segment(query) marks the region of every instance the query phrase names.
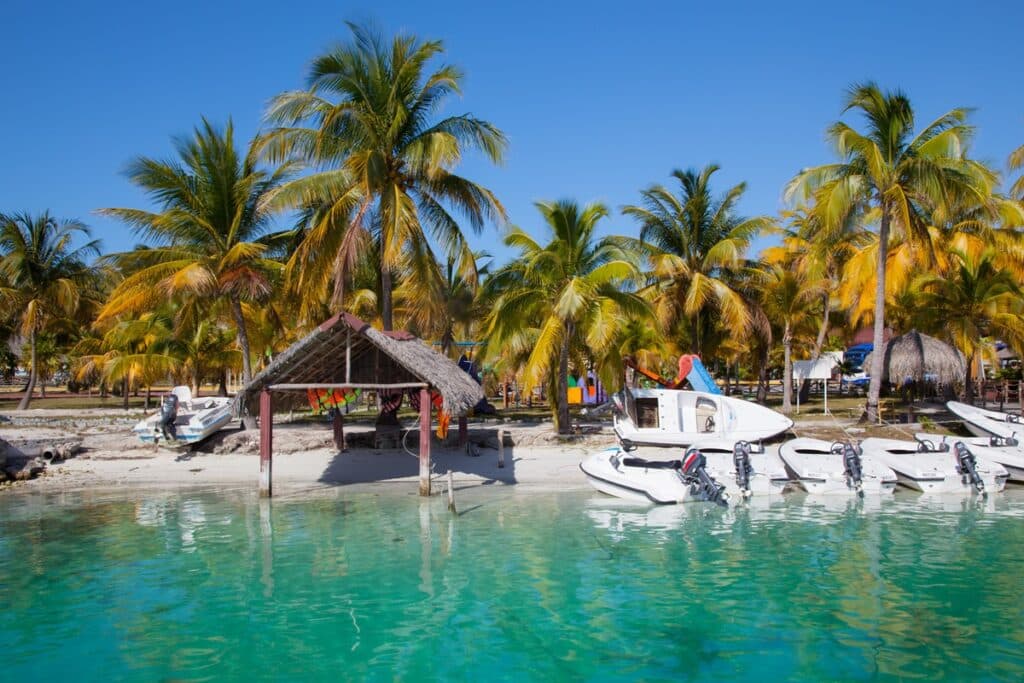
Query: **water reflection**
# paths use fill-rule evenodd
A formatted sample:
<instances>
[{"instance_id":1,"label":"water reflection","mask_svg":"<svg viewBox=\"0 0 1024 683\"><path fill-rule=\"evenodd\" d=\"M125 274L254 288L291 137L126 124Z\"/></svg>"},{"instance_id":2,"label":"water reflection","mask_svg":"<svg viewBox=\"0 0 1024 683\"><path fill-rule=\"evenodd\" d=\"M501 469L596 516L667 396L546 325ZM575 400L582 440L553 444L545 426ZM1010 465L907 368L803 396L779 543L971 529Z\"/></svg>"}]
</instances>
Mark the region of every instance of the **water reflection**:
<instances>
[{"instance_id":1,"label":"water reflection","mask_svg":"<svg viewBox=\"0 0 1024 683\"><path fill-rule=\"evenodd\" d=\"M0 638L11 645L4 675L12 680L53 678L71 669L125 680L243 678L269 671L282 678L523 679L763 679L966 678L983 671L994 679L1019 679L1024 669L1024 622L1019 606L1023 497L1011 493L983 498L938 496L757 498L727 509L701 505L640 507L593 495L461 494L462 515L450 515L443 499L335 492L317 499L262 501L246 493L0 497Z\"/></svg>"}]
</instances>

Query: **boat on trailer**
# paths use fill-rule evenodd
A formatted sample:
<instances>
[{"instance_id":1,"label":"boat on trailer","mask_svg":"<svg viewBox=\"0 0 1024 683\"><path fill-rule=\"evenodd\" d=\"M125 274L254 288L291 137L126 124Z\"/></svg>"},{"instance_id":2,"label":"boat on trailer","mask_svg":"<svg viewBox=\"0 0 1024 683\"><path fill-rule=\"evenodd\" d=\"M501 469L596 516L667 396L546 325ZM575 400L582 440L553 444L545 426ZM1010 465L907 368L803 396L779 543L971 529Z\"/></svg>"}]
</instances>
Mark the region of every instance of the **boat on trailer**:
<instances>
[{"instance_id":1,"label":"boat on trailer","mask_svg":"<svg viewBox=\"0 0 1024 683\"><path fill-rule=\"evenodd\" d=\"M186 386L177 386L163 399L160 410L138 422L133 428L133 432L145 443L176 445L192 445L205 439L228 424L232 418L232 407L233 399L228 397L213 397L193 398L190 388Z\"/></svg>"},{"instance_id":2,"label":"boat on trailer","mask_svg":"<svg viewBox=\"0 0 1024 683\"><path fill-rule=\"evenodd\" d=\"M714 393L662 388L652 389L627 389L614 395L614 432L626 444L672 446L689 446L699 441L716 440L757 442L781 434L793 426L792 420L775 411L755 403Z\"/></svg>"},{"instance_id":3,"label":"boat on trailer","mask_svg":"<svg viewBox=\"0 0 1024 683\"><path fill-rule=\"evenodd\" d=\"M847 442L833 442L810 438L796 438L780 445L779 454L792 480L809 493L816 494L891 494L897 485L897 476L891 469L860 449L857 445Z\"/></svg>"},{"instance_id":4,"label":"boat on trailer","mask_svg":"<svg viewBox=\"0 0 1024 683\"><path fill-rule=\"evenodd\" d=\"M922 435L913 441L878 438L867 438L860 444L865 455L869 455L894 471L899 484L913 490L928 493L952 493L973 492L984 493L1003 490L1008 474L1002 465L981 455L976 447L971 447L958 440L951 443L942 437L934 438L928 435Z\"/></svg>"}]
</instances>

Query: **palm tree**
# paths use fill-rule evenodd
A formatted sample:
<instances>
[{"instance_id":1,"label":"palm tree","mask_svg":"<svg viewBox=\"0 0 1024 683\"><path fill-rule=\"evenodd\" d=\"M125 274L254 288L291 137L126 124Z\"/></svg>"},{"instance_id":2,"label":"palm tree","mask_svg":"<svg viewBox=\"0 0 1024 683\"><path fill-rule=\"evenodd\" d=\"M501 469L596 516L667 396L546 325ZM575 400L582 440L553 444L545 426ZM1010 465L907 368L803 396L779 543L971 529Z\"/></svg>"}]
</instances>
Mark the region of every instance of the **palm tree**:
<instances>
[{"instance_id":1,"label":"palm tree","mask_svg":"<svg viewBox=\"0 0 1024 683\"><path fill-rule=\"evenodd\" d=\"M826 230L836 230L854 215L862 215L867 223L878 223L873 341L876 349L882 348L885 319L886 275L890 237L895 229L907 241L927 244L930 212L964 198L984 202L990 194L995 180L994 174L982 165L967 159L963 151L974 130L967 123L967 109L953 109L928 125L915 136L913 111L909 99L900 92L883 92L873 83L852 86L848 94L844 111L859 110L866 118L867 128L863 134L842 121L834 123L827 132L842 160L836 163L803 170L791 181L786 191L787 197L814 195ZM881 387L883 354L877 352L873 357L865 418L876 422Z\"/></svg>"},{"instance_id":2,"label":"palm tree","mask_svg":"<svg viewBox=\"0 0 1024 683\"><path fill-rule=\"evenodd\" d=\"M1009 158L1009 166L1010 172L1024 170L1024 144L1013 151ZM1021 175L1012 185L1009 192L1011 196L1019 200L1024 201L1024 175Z\"/></svg>"},{"instance_id":3,"label":"palm tree","mask_svg":"<svg viewBox=\"0 0 1024 683\"><path fill-rule=\"evenodd\" d=\"M616 333L627 319L648 314L647 304L638 295L623 290L623 286L639 277L638 269L630 257L613 238L595 239L596 224L608 214L607 208L598 202L581 208L571 200L536 204L552 237L544 246L520 228L512 228L505 240L507 245L519 249L520 257L494 274L487 283L494 295L494 304L487 322L488 348L500 350L507 346L530 350L523 369L526 390L548 379L556 428L561 434L570 430L567 390L567 378L571 355L580 353L584 345L596 354L606 350L616 339Z\"/></svg>"},{"instance_id":4,"label":"palm tree","mask_svg":"<svg viewBox=\"0 0 1024 683\"><path fill-rule=\"evenodd\" d=\"M975 257L958 250L952 250L955 265L950 274L927 273L918 280L921 291L918 310L927 311L933 316L937 333L945 336L963 351L968 361L965 387L968 399L973 395L972 372L974 364L980 360L984 346L982 342L984 337L999 336L1017 350L1024 349L1024 293L1013 274L997 266L998 255L992 248Z\"/></svg>"},{"instance_id":5,"label":"palm tree","mask_svg":"<svg viewBox=\"0 0 1024 683\"><path fill-rule=\"evenodd\" d=\"M507 142L502 132L490 123L465 114L436 119L436 114L450 95L460 93L462 71L448 64L428 72L427 63L444 53L442 43L399 34L388 45L378 36L350 22L353 42L338 46L314 60L308 78L308 90L282 93L272 101L267 118L282 125L265 135L262 146L270 159L299 159L319 171L289 183L272 198L275 209L309 209L310 226L288 264L288 275L297 288L320 295L333 286L333 305L342 303L344 282L372 241L377 251L382 323L385 330L393 329L393 279L401 270L421 266L436 280L442 278L426 232L450 257L458 259L470 249L451 209L461 213L478 232L488 219L505 219L505 211L491 191L453 172L466 150L479 150L495 163L501 162Z\"/></svg>"},{"instance_id":6,"label":"palm tree","mask_svg":"<svg viewBox=\"0 0 1024 683\"><path fill-rule=\"evenodd\" d=\"M809 280L797 270L773 264L756 274L761 303L767 317L781 327L784 358L784 380L782 412L789 413L792 409L792 393L793 377L792 346L794 333L798 327L812 317L823 290L820 280L815 281Z\"/></svg>"},{"instance_id":7,"label":"palm tree","mask_svg":"<svg viewBox=\"0 0 1024 683\"><path fill-rule=\"evenodd\" d=\"M0 216L0 299L15 319L22 334L28 337L30 356L30 377L24 396L18 405L19 410L27 409L38 377L36 346L37 336L55 323L72 316L79 306L84 294L90 292L93 273L87 262L88 257L99 255L99 241L91 240L76 248L72 243L78 235L89 236L89 229L77 220L61 221L45 212L36 216L26 213Z\"/></svg>"},{"instance_id":8,"label":"palm tree","mask_svg":"<svg viewBox=\"0 0 1024 683\"><path fill-rule=\"evenodd\" d=\"M710 181L719 166L711 164L701 170L673 171L672 175L680 184L680 193L674 194L664 186L655 185L643 191L641 204L623 207L623 213L636 219L641 226L639 243L628 239L626 243L647 254L652 264L652 298L657 316L665 331L675 331L681 324L689 333L691 351L700 354L703 350L704 327L712 316L719 318L725 327L739 335L750 327L750 314L742 296L727 282L728 271L742 268L744 254L754 236L773 224L768 217L745 218L737 215L736 205L745 191L745 184L741 183L729 189L717 199L711 194Z\"/></svg>"},{"instance_id":9,"label":"palm tree","mask_svg":"<svg viewBox=\"0 0 1024 683\"><path fill-rule=\"evenodd\" d=\"M256 148L251 146L243 158L234 145L232 122L221 132L204 119L191 138L174 141L178 159L164 161L141 157L131 163L127 176L161 206L158 212L124 208L105 208L99 212L119 218L156 246L119 254L112 257L129 275L116 286L98 321L117 316L154 310L170 297L184 297L203 307L226 305L233 319L242 356L243 380L247 385L252 379L251 357L243 303L261 301L271 293L274 273L280 270L280 264L267 257L274 238L268 234L270 216L263 203L266 196L288 178L294 167L286 163L269 172L258 168Z\"/></svg>"}]
</instances>

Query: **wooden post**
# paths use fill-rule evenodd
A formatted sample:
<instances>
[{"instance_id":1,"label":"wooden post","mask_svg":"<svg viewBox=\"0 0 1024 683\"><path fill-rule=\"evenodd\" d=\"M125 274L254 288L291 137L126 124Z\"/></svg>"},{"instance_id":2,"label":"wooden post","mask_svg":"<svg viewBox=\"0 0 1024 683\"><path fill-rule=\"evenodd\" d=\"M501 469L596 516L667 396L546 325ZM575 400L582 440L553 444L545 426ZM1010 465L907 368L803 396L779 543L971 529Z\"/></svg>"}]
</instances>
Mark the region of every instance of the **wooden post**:
<instances>
[{"instance_id":1,"label":"wooden post","mask_svg":"<svg viewBox=\"0 0 1024 683\"><path fill-rule=\"evenodd\" d=\"M272 497L272 438L273 418L271 394L268 388L264 387L261 392L259 401L260 413L260 470L259 493L260 497Z\"/></svg>"},{"instance_id":2,"label":"wooden post","mask_svg":"<svg viewBox=\"0 0 1024 683\"><path fill-rule=\"evenodd\" d=\"M419 495L424 496L430 496L431 492L430 475L430 435L431 431L430 408L431 404L429 388L420 388L420 418L419 441Z\"/></svg>"},{"instance_id":3,"label":"wooden post","mask_svg":"<svg viewBox=\"0 0 1024 683\"><path fill-rule=\"evenodd\" d=\"M343 416L339 409L335 408L333 416L332 423L334 444L339 452L346 450L343 421Z\"/></svg>"},{"instance_id":4,"label":"wooden post","mask_svg":"<svg viewBox=\"0 0 1024 683\"><path fill-rule=\"evenodd\" d=\"M464 414L458 418L458 447L463 448L468 444L468 419Z\"/></svg>"},{"instance_id":5,"label":"wooden post","mask_svg":"<svg viewBox=\"0 0 1024 683\"><path fill-rule=\"evenodd\" d=\"M504 435L504 430L499 428L498 433L498 468L504 468L505 464Z\"/></svg>"},{"instance_id":6,"label":"wooden post","mask_svg":"<svg viewBox=\"0 0 1024 683\"><path fill-rule=\"evenodd\" d=\"M454 498L453 472L449 469L447 473L448 497L448 507L449 511L455 513L456 509Z\"/></svg>"}]
</instances>

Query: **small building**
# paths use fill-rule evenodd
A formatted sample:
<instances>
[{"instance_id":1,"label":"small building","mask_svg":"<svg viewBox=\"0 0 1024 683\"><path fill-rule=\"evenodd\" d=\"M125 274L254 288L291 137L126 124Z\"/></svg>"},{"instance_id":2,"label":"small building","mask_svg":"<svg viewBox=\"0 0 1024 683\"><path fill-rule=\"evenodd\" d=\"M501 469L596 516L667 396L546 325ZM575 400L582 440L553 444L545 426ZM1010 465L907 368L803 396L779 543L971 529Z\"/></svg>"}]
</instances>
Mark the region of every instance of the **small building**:
<instances>
[{"instance_id":1,"label":"small building","mask_svg":"<svg viewBox=\"0 0 1024 683\"><path fill-rule=\"evenodd\" d=\"M381 332L349 313L339 313L319 326L310 334L281 353L238 394L236 404L242 414L260 414L260 495L271 496L273 395L285 392L305 392L310 389L364 389L393 395L399 392L417 394L420 410L419 431L420 495L430 494L430 468L431 396L434 392L441 397L443 410L447 415L460 418L460 437L465 438L465 414L483 398L482 388L454 362L409 333L402 331ZM340 413L335 416L336 433L340 429Z\"/></svg>"}]
</instances>

